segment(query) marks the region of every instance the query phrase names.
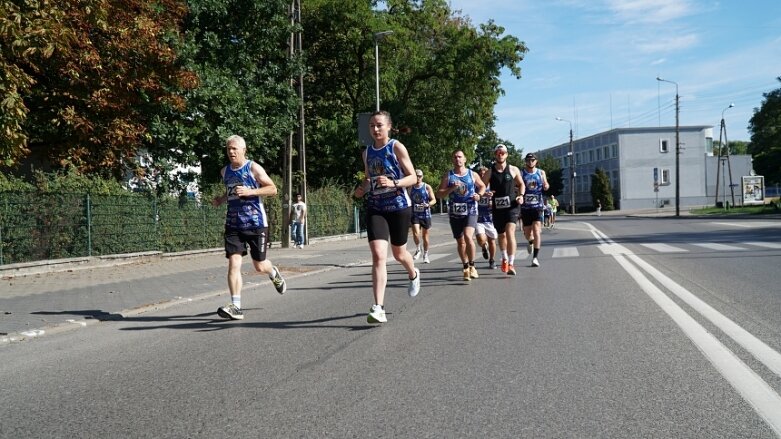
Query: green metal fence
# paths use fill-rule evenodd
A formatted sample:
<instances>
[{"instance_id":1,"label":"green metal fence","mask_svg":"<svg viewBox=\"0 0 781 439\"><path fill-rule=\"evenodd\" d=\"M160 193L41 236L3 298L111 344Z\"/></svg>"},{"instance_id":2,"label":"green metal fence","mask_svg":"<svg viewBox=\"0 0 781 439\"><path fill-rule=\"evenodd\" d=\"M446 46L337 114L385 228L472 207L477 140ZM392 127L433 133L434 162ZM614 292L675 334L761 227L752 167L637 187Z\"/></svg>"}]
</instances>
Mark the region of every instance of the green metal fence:
<instances>
[{"instance_id":1,"label":"green metal fence","mask_svg":"<svg viewBox=\"0 0 781 439\"><path fill-rule=\"evenodd\" d=\"M0 265L33 261L151 251L171 252L219 247L223 245L222 236L225 213L225 205L216 208L207 203L202 204L193 199L179 200L168 198L161 199L135 194L106 196L85 194L47 194L23 192L0 192ZM355 206L308 205L308 234L310 238L356 232ZM281 239L282 217L281 206L278 199L271 199L266 202L270 223L270 239L277 241Z\"/></svg>"}]
</instances>

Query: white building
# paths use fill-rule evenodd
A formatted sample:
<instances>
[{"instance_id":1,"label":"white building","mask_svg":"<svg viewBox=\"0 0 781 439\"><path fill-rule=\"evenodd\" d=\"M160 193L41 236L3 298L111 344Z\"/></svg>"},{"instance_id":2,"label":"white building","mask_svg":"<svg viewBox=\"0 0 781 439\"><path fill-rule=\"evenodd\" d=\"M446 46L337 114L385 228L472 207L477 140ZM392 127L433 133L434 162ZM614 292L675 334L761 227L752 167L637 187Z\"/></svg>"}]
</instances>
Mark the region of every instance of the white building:
<instances>
[{"instance_id":1,"label":"white building","mask_svg":"<svg viewBox=\"0 0 781 439\"><path fill-rule=\"evenodd\" d=\"M675 205L676 138L675 127L643 127L637 128L618 128L573 141L575 202L577 211L594 209L590 191L592 176L599 167L606 172L610 180L616 209L638 209ZM680 207L693 207L712 206L716 204L716 177L718 158L713 156L713 126L680 126L679 131ZM735 202L731 199L729 167L724 164L724 180L719 176L719 201L723 201L724 189L729 204L742 205L740 185L741 176L750 175L752 168L750 155L731 155L730 162ZM569 212L570 198L570 146L569 142L539 151L540 156L552 155L561 162L564 188L558 198L563 208Z\"/></svg>"}]
</instances>

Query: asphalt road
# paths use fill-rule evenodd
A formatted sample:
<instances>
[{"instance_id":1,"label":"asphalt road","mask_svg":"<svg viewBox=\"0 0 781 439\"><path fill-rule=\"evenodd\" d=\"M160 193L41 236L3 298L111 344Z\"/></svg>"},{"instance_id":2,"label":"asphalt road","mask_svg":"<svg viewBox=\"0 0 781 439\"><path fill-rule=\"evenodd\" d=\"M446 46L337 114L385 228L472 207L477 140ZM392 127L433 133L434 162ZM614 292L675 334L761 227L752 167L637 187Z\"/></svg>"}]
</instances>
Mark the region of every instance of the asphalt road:
<instances>
[{"instance_id":1,"label":"asphalt road","mask_svg":"<svg viewBox=\"0 0 781 439\"><path fill-rule=\"evenodd\" d=\"M414 299L407 297L405 275L398 264L391 264L387 299L388 323L377 327L365 323L371 299L369 252L364 240L318 245L278 259L283 267L301 266L301 274L290 276L287 295L279 296L267 282L252 276L243 299L245 321L223 321L213 313L228 297L214 292L224 280L224 259L185 272L159 274L149 265L134 278L118 267L113 290L141 286L185 298L169 306L123 315L103 306L98 311L117 316L86 328L0 345L0 437L264 437L507 437L590 437L767 438L781 436L781 294L777 286L781 246L781 221L603 217L563 217L555 230L545 232L539 268L531 268L523 245L519 245L518 276L488 270L478 254L479 279L464 283L448 228L438 217L431 264L421 265L422 292ZM88 294L84 286L68 289L66 294ZM41 291L36 296L53 298L53 292Z\"/></svg>"}]
</instances>

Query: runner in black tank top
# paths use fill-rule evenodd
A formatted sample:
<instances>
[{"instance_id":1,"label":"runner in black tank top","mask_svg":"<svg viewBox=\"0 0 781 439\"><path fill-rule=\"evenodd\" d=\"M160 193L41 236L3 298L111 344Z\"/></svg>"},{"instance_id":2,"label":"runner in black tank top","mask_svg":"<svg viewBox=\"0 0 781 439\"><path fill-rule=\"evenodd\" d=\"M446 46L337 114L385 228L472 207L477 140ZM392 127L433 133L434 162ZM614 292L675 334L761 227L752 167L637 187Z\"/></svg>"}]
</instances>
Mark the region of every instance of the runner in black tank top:
<instances>
[{"instance_id":1,"label":"runner in black tank top","mask_svg":"<svg viewBox=\"0 0 781 439\"><path fill-rule=\"evenodd\" d=\"M516 242L515 237L515 230L520 214L519 203L525 187L518 168L507 163L508 149L504 144L498 144L495 149L495 163L490 169L490 173L483 177L484 182L489 183L493 200L493 223L498 235L499 246L502 253L502 261L501 268L504 273L515 275L514 263Z\"/></svg>"}]
</instances>

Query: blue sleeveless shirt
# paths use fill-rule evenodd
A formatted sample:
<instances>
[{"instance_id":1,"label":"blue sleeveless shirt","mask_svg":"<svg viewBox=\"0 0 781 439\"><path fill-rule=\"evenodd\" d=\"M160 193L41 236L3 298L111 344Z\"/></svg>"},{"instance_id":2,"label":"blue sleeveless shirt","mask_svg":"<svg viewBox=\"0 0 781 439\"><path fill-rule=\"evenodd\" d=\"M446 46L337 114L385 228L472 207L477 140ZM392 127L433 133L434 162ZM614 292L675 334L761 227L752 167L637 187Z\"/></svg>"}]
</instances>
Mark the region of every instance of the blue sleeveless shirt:
<instances>
[{"instance_id":1,"label":"blue sleeveless shirt","mask_svg":"<svg viewBox=\"0 0 781 439\"><path fill-rule=\"evenodd\" d=\"M528 172L525 167L522 170L522 176L525 186L525 191L524 202L521 207L525 209L540 209L544 207L543 194L543 180L539 169L535 169L534 172Z\"/></svg>"},{"instance_id":2,"label":"blue sleeveless shirt","mask_svg":"<svg viewBox=\"0 0 781 439\"><path fill-rule=\"evenodd\" d=\"M398 160L393 150L393 147L396 141L392 138L388 143L379 149L375 149L373 145L368 146L366 152L366 163L369 174L367 177L370 179L370 189L367 199L367 206L369 210L384 212L390 212L402 210L411 206L411 201L407 192L404 188L384 187L381 188L375 187L377 177L382 176L392 179L400 179L404 177Z\"/></svg>"},{"instance_id":3,"label":"blue sleeveless shirt","mask_svg":"<svg viewBox=\"0 0 781 439\"><path fill-rule=\"evenodd\" d=\"M492 214L491 197L481 197L478 201L478 216L477 221L480 223L492 223ZM491 189L486 189L487 192Z\"/></svg>"},{"instance_id":4,"label":"blue sleeveless shirt","mask_svg":"<svg viewBox=\"0 0 781 439\"><path fill-rule=\"evenodd\" d=\"M472 171L467 169L466 174L462 176L456 175L453 170L450 170L448 176L448 187L458 186L457 190L449 194L449 213L451 217L458 218L462 218L466 216L477 215L477 203L473 198L475 191L475 184L472 175Z\"/></svg>"},{"instance_id":5,"label":"blue sleeveless shirt","mask_svg":"<svg viewBox=\"0 0 781 439\"><path fill-rule=\"evenodd\" d=\"M260 187L251 172L252 161L248 161L237 170L232 169L230 165L226 167L223 179L226 188L228 205L225 225L226 229L235 230L247 230L268 227L268 223L261 196L246 197L240 197L235 194L235 186L243 186L255 189Z\"/></svg>"},{"instance_id":6,"label":"blue sleeveless shirt","mask_svg":"<svg viewBox=\"0 0 781 439\"><path fill-rule=\"evenodd\" d=\"M410 188L410 196L413 208L413 215L418 218L423 219L431 218L431 210L429 206L424 206L431 201L428 193L425 182L419 188L415 186Z\"/></svg>"}]
</instances>

